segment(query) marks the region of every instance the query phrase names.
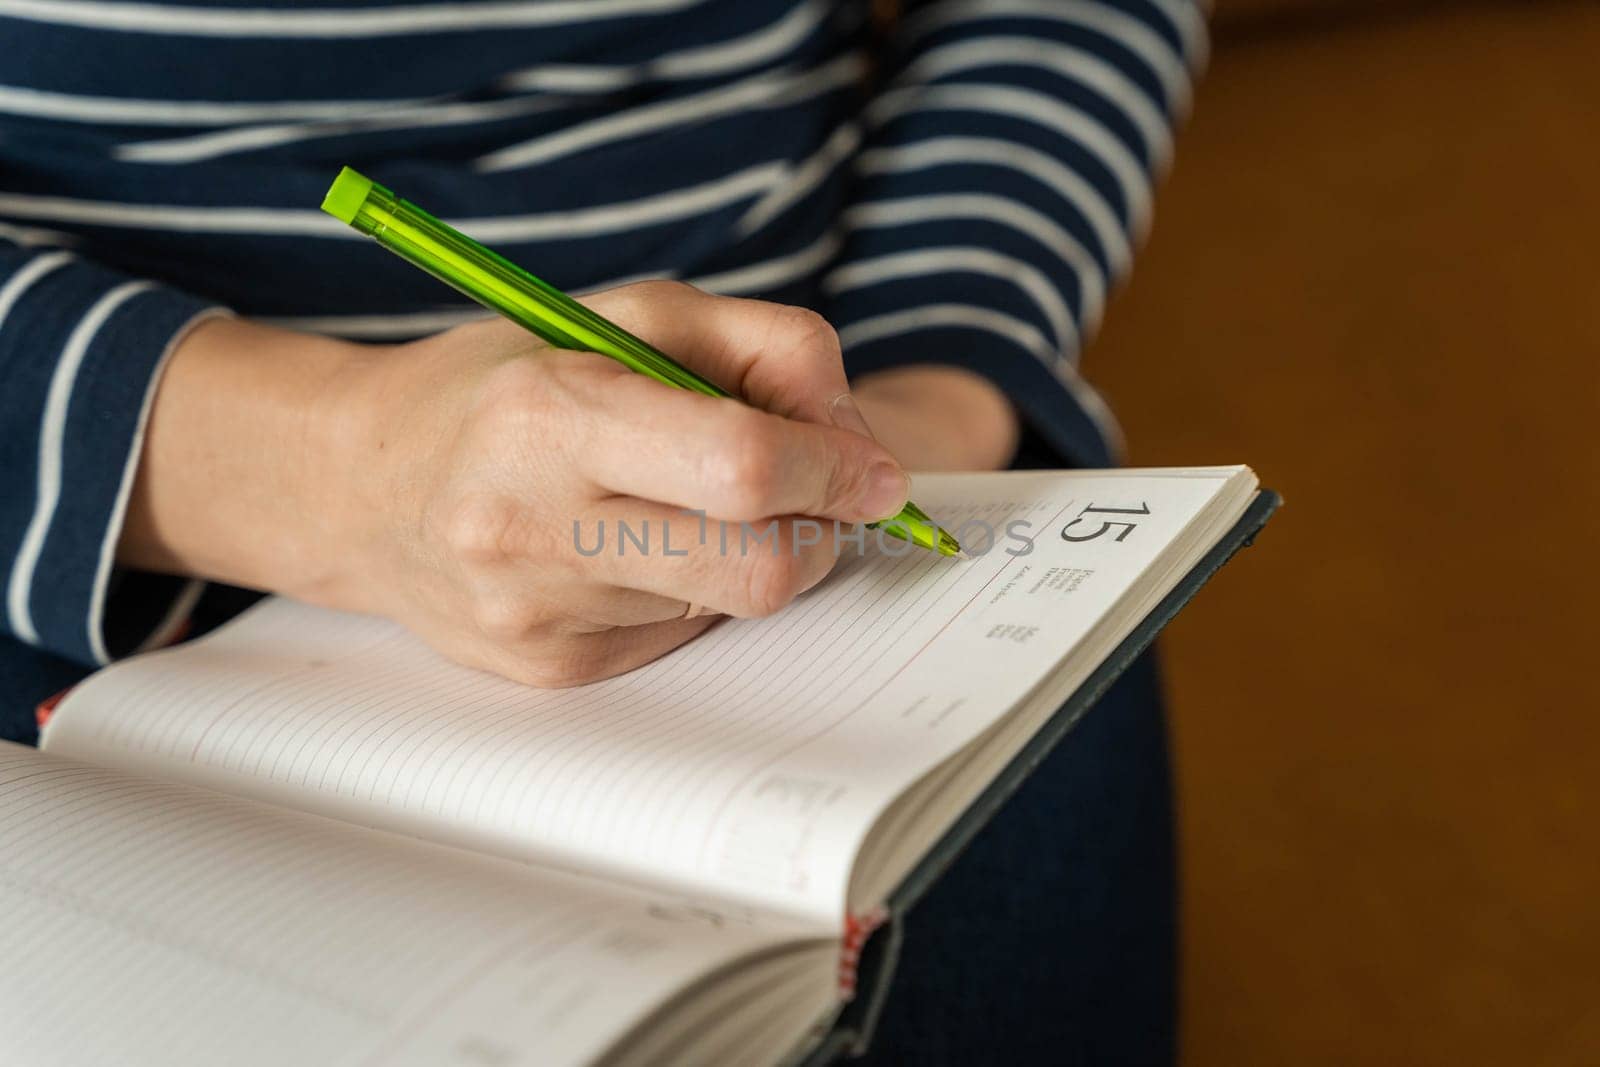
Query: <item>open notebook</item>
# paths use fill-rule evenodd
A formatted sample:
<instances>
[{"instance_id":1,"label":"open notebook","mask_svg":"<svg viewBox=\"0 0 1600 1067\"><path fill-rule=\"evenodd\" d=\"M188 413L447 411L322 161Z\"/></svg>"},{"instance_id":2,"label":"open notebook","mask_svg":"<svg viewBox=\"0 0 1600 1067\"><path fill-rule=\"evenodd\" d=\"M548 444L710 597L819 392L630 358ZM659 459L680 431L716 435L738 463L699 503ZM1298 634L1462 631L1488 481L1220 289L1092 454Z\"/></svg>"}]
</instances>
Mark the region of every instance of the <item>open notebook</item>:
<instances>
[{"instance_id":1,"label":"open notebook","mask_svg":"<svg viewBox=\"0 0 1600 1067\"><path fill-rule=\"evenodd\" d=\"M454 665L387 621L271 599L204 639L113 665L72 691L44 728L41 752L0 744L0 1001L10 1006L0 1045L5 1062L468 1064L784 1063L825 1049L852 991L862 937L905 905L974 828L972 814L1064 707L1094 695L1173 610L1269 513L1248 468L919 476L915 496L981 556L952 562L898 545L847 555L827 581L769 620L726 620L687 646L620 678L570 690L539 691Z\"/></svg>"}]
</instances>

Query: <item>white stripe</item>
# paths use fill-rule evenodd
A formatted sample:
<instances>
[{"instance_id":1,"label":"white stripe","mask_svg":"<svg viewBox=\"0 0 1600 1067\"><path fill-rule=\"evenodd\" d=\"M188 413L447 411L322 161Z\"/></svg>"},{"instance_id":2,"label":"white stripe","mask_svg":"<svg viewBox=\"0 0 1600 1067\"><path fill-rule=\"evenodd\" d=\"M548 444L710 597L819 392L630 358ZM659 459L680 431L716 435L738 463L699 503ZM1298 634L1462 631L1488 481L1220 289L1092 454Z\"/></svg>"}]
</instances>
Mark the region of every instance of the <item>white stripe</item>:
<instances>
[{"instance_id":1,"label":"white stripe","mask_svg":"<svg viewBox=\"0 0 1600 1067\"><path fill-rule=\"evenodd\" d=\"M204 125L273 120L339 120L382 113L391 108L427 105L429 97L382 100L337 100L249 102L132 99L59 93L0 84L0 113L105 124Z\"/></svg>"},{"instance_id":2,"label":"white stripe","mask_svg":"<svg viewBox=\"0 0 1600 1067\"><path fill-rule=\"evenodd\" d=\"M1123 440L1121 428L1103 399L1053 347L1040 331L1030 324L989 308L958 304L938 304L906 309L861 320L838 331L841 345L846 349L885 338L911 333L924 329L953 326L982 330L1005 338L1031 352L1051 369L1099 429L1115 454L1122 451Z\"/></svg>"},{"instance_id":3,"label":"white stripe","mask_svg":"<svg viewBox=\"0 0 1600 1067\"><path fill-rule=\"evenodd\" d=\"M767 72L711 90L636 108L494 151L479 158L475 164L480 171L496 172L536 165L622 139L636 137L686 123L700 123L719 116L755 108L781 106L797 102L860 79L866 67L861 53L850 53L799 74Z\"/></svg>"},{"instance_id":4,"label":"white stripe","mask_svg":"<svg viewBox=\"0 0 1600 1067\"><path fill-rule=\"evenodd\" d=\"M14 218L29 218L94 225L203 233L287 234L359 239L361 235L321 212L312 210L215 207L188 207L96 201L18 194L0 194L0 212Z\"/></svg>"},{"instance_id":5,"label":"white stripe","mask_svg":"<svg viewBox=\"0 0 1600 1067\"><path fill-rule=\"evenodd\" d=\"M507 91L518 92L526 91L571 94L601 94L612 93L642 85L646 79L646 65L614 66L566 64L547 64L512 73L501 79L498 84Z\"/></svg>"},{"instance_id":6,"label":"white stripe","mask_svg":"<svg viewBox=\"0 0 1600 1067\"><path fill-rule=\"evenodd\" d=\"M72 331L53 372L40 425L36 498L34 510L13 565L8 588L7 607L13 633L27 643L38 644L39 636L33 622L29 603L34 573L60 496L62 453L66 418L77 372L94 337L116 308L139 293L154 287L153 283L136 281L122 284L101 296Z\"/></svg>"},{"instance_id":7,"label":"white stripe","mask_svg":"<svg viewBox=\"0 0 1600 1067\"><path fill-rule=\"evenodd\" d=\"M757 231L810 193L859 147L861 139L860 128L852 122L839 127L819 150L793 170L777 187L753 205L739 221L736 232L741 236L746 236Z\"/></svg>"},{"instance_id":8,"label":"white stripe","mask_svg":"<svg viewBox=\"0 0 1600 1067\"><path fill-rule=\"evenodd\" d=\"M379 315L273 316L256 316L258 321L288 329L352 339L373 340L407 339L429 335L469 323L493 317L493 313L479 306L422 312ZM644 281L671 279L674 273L658 271L625 276L603 282L574 293L578 297Z\"/></svg>"},{"instance_id":9,"label":"white stripe","mask_svg":"<svg viewBox=\"0 0 1600 1067\"><path fill-rule=\"evenodd\" d=\"M637 65L611 66L570 64L534 67L508 75L501 84L508 88L566 92L609 91L631 87L650 80L677 80L723 75L759 65L791 50L815 30L832 8L819 0L806 0L772 23L744 36L670 53Z\"/></svg>"},{"instance_id":10,"label":"white stripe","mask_svg":"<svg viewBox=\"0 0 1600 1067\"><path fill-rule=\"evenodd\" d=\"M93 225L197 233L292 235L361 241L369 238L316 210L201 207L121 203L0 193L0 212L15 218L34 218ZM509 242L610 232L684 217L766 192L787 170L781 162L769 162L703 184L635 200L548 213L446 220L479 240Z\"/></svg>"},{"instance_id":11,"label":"white stripe","mask_svg":"<svg viewBox=\"0 0 1600 1067\"><path fill-rule=\"evenodd\" d=\"M1117 106L1137 129L1157 170L1166 170L1172 155L1172 139L1166 118L1145 92L1119 69L1095 55L1072 46L1018 36L995 36L970 39L929 50L906 68L898 82L928 82L950 73L988 66L1011 65L1040 67L1092 89Z\"/></svg>"},{"instance_id":12,"label":"white stripe","mask_svg":"<svg viewBox=\"0 0 1600 1067\"><path fill-rule=\"evenodd\" d=\"M37 256L13 274L0 289L0 329L4 328L7 317L24 292L45 275L67 264L74 257L66 251Z\"/></svg>"},{"instance_id":13,"label":"white stripe","mask_svg":"<svg viewBox=\"0 0 1600 1067\"><path fill-rule=\"evenodd\" d=\"M396 109L427 109L448 106L442 97L351 100L262 101L253 102L134 99L49 92L30 88L0 85L0 113L92 123L197 126L251 122L387 120ZM607 92L634 86L649 80L687 79L728 73L763 62L790 49L812 32L828 10L825 4L812 0L793 9L777 22L745 37L672 53L646 63L627 66L546 65L512 73L500 81L501 88L514 91L535 90L562 93Z\"/></svg>"},{"instance_id":14,"label":"white stripe","mask_svg":"<svg viewBox=\"0 0 1600 1067\"><path fill-rule=\"evenodd\" d=\"M927 110L952 110L1004 115L1050 129L1082 145L1111 171L1127 202L1133 234L1142 241L1150 224L1152 189L1140 163L1122 143L1092 115L1041 93L1004 85L962 84L921 86L891 91L875 101L869 110L874 122L880 125L908 112Z\"/></svg>"},{"instance_id":15,"label":"white stripe","mask_svg":"<svg viewBox=\"0 0 1600 1067\"><path fill-rule=\"evenodd\" d=\"M472 2L315 9L301 12L286 8L222 8L185 5L89 0L0 0L0 16L95 29L169 34L180 36L292 38L352 38L444 32L466 32L590 22L669 12L695 6L704 0L544 0Z\"/></svg>"},{"instance_id":16,"label":"white stripe","mask_svg":"<svg viewBox=\"0 0 1600 1067\"><path fill-rule=\"evenodd\" d=\"M321 138L396 129L423 128L479 123L532 114L567 106L570 101L551 97L521 97L507 100L454 104L432 103L419 107L391 108L371 117L335 122L258 126L182 137L120 144L113 149L116 158L141 163L184 164L215 158L229 154Z\"/></svg>"},{"instance_id":17,"label":"white stripe","mask_svg":"<svg viewBox=\"0 0 1600 1067\"><path fill-rule=\"evenodd\" d=\"M74 247L82 242L77 236L63 232L40 228L14 226L0 221L0 239L25 248L46 247Z\"/></svg>"},{"instance_id":18,"label":"white stripe","mask_svg":"<svg viewBox=\"0 0 1600 1067\"><path fill-rule=\"evenodd\" d=\"M890 149L878 149L862 154L857 164L864 174L904 172L933 166L982 164L1002 167L1020 172L1052 189L1083 216L1109 260L1114 276L1125 273L1131 261L1131 249L1113 210L1098 190L1078 174L1043 152L1016 143L993 138L939 137Z\"/></svg>"},{"instance_id":19,"label":"white stripe","mask_svg":"<svg viewBox=\"0 0 1600 1067\"><path fill-rule=\"evenodd\" d=\"M1105 281L1100 265L1082 245L1050 217L1024 204L989 194L945 194L861 202L846 211L843 218L847 229L886 228L932 220L977 219L1005 226L1027 236L1053 253L1073 271L1079 283L1083 335L1090 337L1097 331L1103 312L1105 296Z\"/></svg>"},{"instance_id":20,"label":"white stripe","mask_svg":"<svg viewBox=\"0 0 1600 1067\"><path fill-rule=\"evenodd\" d=\"M1064 354L1077 352L1078 334L1069 306L1049 278L1036 267L1020 259L977 246L950 246L887 254L852 262L835 270L823 279L823 289L832 294L863 288L889 281L918 278L939 274L978 274L1007 281L1025 293L1044 314L1054 335L1053 351Z\"/></svg>"},{"instance_id":21,"label":"white stripe","mask_svg":"<svg viewBox=\"0 0 1600 1067\"><path fill-rule=\"evenodd\" d=\"M786 169L783 163L772 160L703 184L624 202L528 216L463 220L454 225L483 242L514 242L577 237L631 230L708 212L765 192L781 179Z\"/></svg>"},{"instance_id":22,"label":"white stripe","mask_svg":"<svg viewBox=\"0 0 1600 1067\"><path fill-rule=\"evenodd\" d=\"M489 317L491 313L477 307L391 315L258 317L260 321L284 328L355 339L391 339L423 336ZM721 295L737 295L769 290L815 273L835 255L843 238L832 230L796 252L727 271L685 279L690 284ZM579 295L608 290L642 281L671 279L675 272L659 271L619 278L588 287Z\"/></svg>"},{"instance_id":23,"label":"white stripe","mask_svg":"<svg viewBox=\"0 0 1600 1067\"><path fill-rule=\"evenodd\" d=\"M209 308L198 313L171 335L153 370L139 409L134 434L130 443L119 488L109 516L97 563L86 622L87 636L92 656L101 665L111 662L104 640L103 625L106 598L116 545L120 536L140 457L149 417L156 391L168 361L178 346L194 327L209 319L228 316L232 313L220 308ZM195 582L188 608L192 607L202 583ZM181 594L175 607L184 602ZM156 628L159 634L165 621Z\"/></svg>"},{"instance_id":24,"label":"white stripe","mask_svg":"<svg viewBox=\"0 0 1600 1067\"><path fill-rule=\"evenodd\" d=\"M814 274L833 258L842 243L842 237L835 231L829 231L800 250L741 268L690 279L691 284L720 295L739 295L767 291Z\"/></svg>"},{"instance_id":25,"label":"white stripe","mask_svg":"<svg viewBox=\"0 0 1600 1067\"><path fill-rule=\"evenodd\" d=\"M1011 16L1060 22L1090 29L1114 40L1142 59L1161 83L1169 105L1176 114L1186 114L1191 103L1192 85L1183 59L1165 39L1136 17L1103 4L1078 2L1074 0L963 0L959 3L937 4L907 19L905 29L908 39L915 39L941 27L964 22Z\"/></svg>"},{"instance_id":26,"label":"white stripe","mask_svg":"<svg viewBox=\"0 0 1600 1067\"><path fill-rule=\"evenodd\" d=\"M1182 46L1189 59L1189 68L1196 76L1205 70L1209 60L1209 37L1206 22L1211 6L1209 0L1198 4L1185 0L1151 0L1176 29L1182 41Z\"/></svg>"},{"instance_id":27,"label":"white stripe","mask_svg":"<svg viewBox=\"0 0 1600 1067\"><path fill-rule=\"evenodd\" d=\"M650 281L675 280L678 276L677 271L657 270L621 276L611 279L577 290L572 295L581 298L587 295L625 286Z\"/></svg>"},{"instance_id":28,"label":"white stripe","mask_svg":"<svg viewBox=\"0 0 1600 1067\"><path fill-rule=\"evenodd\" d=\"M208 585L204 580L191 579L183 585L160 622L131 653L138 654L167 646L175 639L181 627L189 618Z\"/></svg>"}]
</instances>

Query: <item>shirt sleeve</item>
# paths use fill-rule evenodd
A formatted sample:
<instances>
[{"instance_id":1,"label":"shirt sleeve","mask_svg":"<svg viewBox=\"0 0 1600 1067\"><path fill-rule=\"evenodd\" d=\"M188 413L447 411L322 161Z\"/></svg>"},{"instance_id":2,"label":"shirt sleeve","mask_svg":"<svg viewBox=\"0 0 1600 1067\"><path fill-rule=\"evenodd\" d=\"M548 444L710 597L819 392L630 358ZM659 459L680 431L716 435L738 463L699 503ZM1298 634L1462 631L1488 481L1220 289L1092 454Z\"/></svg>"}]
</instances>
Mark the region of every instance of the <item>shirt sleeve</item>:
<instances>
[{"instance_id":1,"label":"shirt sleeve","mask_svg":"<svg viewBox=\"0 0 1600 1067\"><path fill-rule=\"evenodd\" d=\"M31 248L0 238L0 591L4 596L0 625L14 638L84 664L96 665L132 651L173 624L198 595L199 585L179 578L122 571L114 566L114 551L131 489L146 421L163 364L186 332L208 316L226 313L204 301L148 281L130 279L62 250Z\"/></svg>"},{"instance_id":2,"label":"shirt sleeve","mask_svg":"<svg viewBox=\"0 0 1600 1067\"><path fill-rule=\"evenodd\" d=\"M1073 464L1107 466L1120 449L1120 434L1106 405L1077 372L1077 355L1099 324L1108 290L1123 278L1150 221L1152 186L1170 161L1173 125L1188 111L1192 76L1205 61L1206 35L1202 11L1189 0L943 0L913 7L893 28L882 87L869 105L854 191L842 221L845 237L840 259L822 281L828 313L838 328L852 374L921 361L962 365L987 376L1007 392L1033 429Z\"/></svg>"}]
</instances>

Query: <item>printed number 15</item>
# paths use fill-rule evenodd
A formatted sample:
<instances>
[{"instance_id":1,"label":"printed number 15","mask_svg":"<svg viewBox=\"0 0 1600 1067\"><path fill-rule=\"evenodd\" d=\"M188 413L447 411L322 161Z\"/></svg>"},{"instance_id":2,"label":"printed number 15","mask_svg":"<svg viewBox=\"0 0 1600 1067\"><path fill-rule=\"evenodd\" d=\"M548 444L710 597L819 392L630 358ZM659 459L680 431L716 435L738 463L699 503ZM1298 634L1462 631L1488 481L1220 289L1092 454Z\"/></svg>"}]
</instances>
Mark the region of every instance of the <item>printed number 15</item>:
<instances>
[{"instance_id":1,"label":"printed number 15","mask_svg":"<svg viewBox=\"0 0 1600 1067\"><path fill-rule=\"evenodd\" d=\"M1123 515L1150 515L1147 501L1136 508L1101 507L1091 504L1085 508L1080 515L1062 529L1060 538L1069 542L1084 542L1096 539L1115 527L1122 527L1121 531L1113 538L1120 543L1138 526L1136 522L1100 520L1100 526L1091 532L1078 534L1072 534L1073 527L1088 521L1085 516L1106 514Z\"/></svg>"}]
</instances>

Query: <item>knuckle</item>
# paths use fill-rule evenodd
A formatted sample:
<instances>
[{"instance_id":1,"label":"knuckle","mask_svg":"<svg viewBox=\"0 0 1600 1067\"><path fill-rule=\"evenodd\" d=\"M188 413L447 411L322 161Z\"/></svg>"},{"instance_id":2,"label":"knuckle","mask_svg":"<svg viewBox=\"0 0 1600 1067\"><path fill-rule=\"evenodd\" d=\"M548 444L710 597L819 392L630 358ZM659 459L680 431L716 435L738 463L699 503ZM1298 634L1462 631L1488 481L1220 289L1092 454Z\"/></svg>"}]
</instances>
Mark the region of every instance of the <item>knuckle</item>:
<instances>
[{"instance_id":1,"label":"knuckle","mask_svg":"<svg viewBox=\"0 0 1600 1067\"><path fill-rule=\"evenodd\" d=\"M738 417L743 428L728 436L712 456L707 479L714 495L729 518L751 518L765 515L774 487L782 473L784 460L781 445L759 414L753 412Z\"/></svg>"},{"instance_id":2,"label":"knuckle","mask_svg":"<svg viewBox=\"0 0 1600 1067\"><path fill-rule=\"evenodd\" d=\"M563 361L542 356L538 358L520 358L509 360L498 367L486 378L473 414L480 426L492 427L492 433L515 437L545 427L572 390L559 372Z\"/></svg>"},{"instance_id":3,"label":"knuckle","mask_svg":"<svg viewBox=\"0 0 1600 1067\"><path fill-rule=\"evenodd\" d=\"M502 561L514 554L517 533L521 526L521 509L510 498L492 494L476 494L465 498L452 507L444 520L443 536L446 546L455 557L467 562L484 564Z\"/></svg>"},{"instance_id":4,"label":"knuckle","mask_svg":"<svg viewBox=\"0 0 1600 1067\"><path fill-rule=\"evenodd\" d=\"M795 351L807 355L837 357L842 349L836 330L822 315L808 308L796 306L784 306L779 313L779 327L787 337L791 338Z\"/></svg>"},{"instance_id":5,"label":"knuckle","mask_svg":"<svg viewBox=\"0 0 1600 1067\"><path fill-rule=\"evenodd\" d=\"M540 624L536 606L514 596L501 594L476 596L471 606L472 620L482 634L492 641L503 644L521 641Z\"/></svg>"},{"instance_id":6,"label":"knuckle","mask_svg":"<svg viewBox=\"0 0 1600 1067\"><path fill-rule=\"evenodd\" d=\"M743 577L745 606L749 615L759 617L772 615L788 605L801 592L804 579L802 562L797 555L780 547L776 553L765 551L754 552L746 557Z\"/></svg>"},{"instance_id":7,"label":"knuckle","mask_svg":"<svg viewBox=\"0 0 1600 1067\"><path fill-rule=\"evenodd\" d=\"M652 310L663 304L681 300L684 296L699 292L694 287L683 282L663 279L649 279L613 288L597 295L606 307L605 315L637 322L646 319Z\"/></svg>"},{"instance_id":8,"label":"knuckle","mask_svg":"<svg viewBox=\"0 0 1600 1067\"><path fill-rule=\"evenodd\" d=\"M657 299L670 298L699 293L698 289L692 285L682 281L666 279L649 279L637 283L629 287L635 289L644 297Z\"/></svg>"},{"instance_id":9,"label":"knuckle","mask_svg":"<svg viewBox=\"0 0 1600 1067\"><path fill-rule=\"evenodd\" d=\"M493 369L488 376L484 393L486 401L514 408L539 403L548 391L547 370L551 365L548 359L520 356L506 360Z\"/></svg>"},{"instance_id":10,"label":"knuckle","mask_svg":"<svg viewBox=\"0 0 1600 1067\"><path fill-rule=\"evenodd\" d=\"M860 500L869 491L873 465L837 450L827 450L823 460L825 466L824 489L827 504L839 506Z\"/></svg>"}]
</instances>

